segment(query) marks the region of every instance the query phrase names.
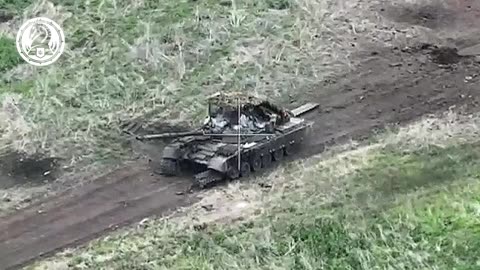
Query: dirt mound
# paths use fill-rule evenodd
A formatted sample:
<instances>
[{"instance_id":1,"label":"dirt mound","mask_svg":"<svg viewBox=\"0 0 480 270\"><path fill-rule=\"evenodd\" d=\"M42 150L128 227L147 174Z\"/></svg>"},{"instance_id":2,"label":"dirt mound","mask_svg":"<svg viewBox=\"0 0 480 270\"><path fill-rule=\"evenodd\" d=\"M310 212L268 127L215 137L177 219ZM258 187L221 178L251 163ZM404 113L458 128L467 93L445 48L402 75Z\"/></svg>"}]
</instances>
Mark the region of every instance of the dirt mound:
<instances>
[{"instance_id":1,"label":"dirt mound","mask_svg":"<svg viewBox=\"0 0 480 270\"><path fill-rule=\"evenodd\" d=\"M54 179L58 170L58 161L56 158L46 157L39 155L28 156L28 155L22 153L12 152L1 156L0 157L0 188L8 188L20 184L41 184L46 181L50 181Z\"/></svg>"},{"instance_id":2,"label":"dirt mound","mask_svg":"<svg viewBox=\"0 0 480 270\"><path fill-rule=\"evenodd\" d=\"M444 46L439 46L432 44L426 43L422 43L410 48L406 48L402 49L402 52L407 53L413 54L417 54L420 56L428 56L428 60L432 63L435 63L441 65L451 65L456 64L464 60L473 59L472 57L468 56L464 56L460 55L458 49L456 48Z\"/></svg>"},{"instance_id":3,"label":"dirt mound","mask_svg":"<svg viewBox=\"0 0 480 270\"><path fill-rule=\"evenodd\" d=\"M458 63L462 57L458 54L458 50L456 48L442 47L441 48L437 48L433 49L430 53L432 57L433 61L433 62L444 65L448 65Z\"/></svg>"}]
</instances>

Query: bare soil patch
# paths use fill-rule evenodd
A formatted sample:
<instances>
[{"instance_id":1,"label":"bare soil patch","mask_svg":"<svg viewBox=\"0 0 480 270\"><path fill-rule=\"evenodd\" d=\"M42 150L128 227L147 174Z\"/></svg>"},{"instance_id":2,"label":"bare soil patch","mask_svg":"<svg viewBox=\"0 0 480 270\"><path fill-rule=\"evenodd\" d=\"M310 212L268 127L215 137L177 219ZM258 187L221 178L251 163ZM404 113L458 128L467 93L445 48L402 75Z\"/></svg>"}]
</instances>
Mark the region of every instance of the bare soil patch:
<instances>
[{"instance_id":1,"label":"bare soil patch","mask_svg":"<svg viewBox=\"0 0 480 270\"><path fill-rule=\"evenodd\" d=\"M480 11L480 2L473 0L450 0L448 1L413 1L413 3L397 2L392 2L390 1L380 8L381 14L397 22L402 23L425 27L432 29L453 29L461 27L473 27L479 19Z\"/></svg>"},{"instance_id":2,"label":"bare soil patch","mask_svg":"<svg viewBox=\"0 0 480 270\"><path fill-rule=\"evenodd\" d=\"M440 48L436 48L431 51L430 54L433 58L433 62L444 65L448 65L458 63L462 57L458 54L458 50L455 48L446 47L442 47Z\"/></svg>"},{"instance_id":3,"label":"bare soil patch","mask_svg":"<svg viewBox=\"0 0 480 270\"><path fill-rule=\"evenodd\" d=\"M441 28L446 27L452 24L456 19L455 12L437 3L437 4L420 5L416 4L417 5L400 6L396 5L388 6L385 10L387 16L398 22L405 23L422 26L433 29Z\"/></svg>"},{"instance_id":4,"label":"bare soil patch","mask_svg":"<svg viewBox=\"0 0 480 270\"><path fill-rule=\"evenodd\" d=\"M21 184L42 184L46 181L51 181L55 179L58 171L57 159L49 157L44 157L40 155L29 156L25 154L13 152L0 156L0 188L5 189Z\"/></svg>"}]
</instances>

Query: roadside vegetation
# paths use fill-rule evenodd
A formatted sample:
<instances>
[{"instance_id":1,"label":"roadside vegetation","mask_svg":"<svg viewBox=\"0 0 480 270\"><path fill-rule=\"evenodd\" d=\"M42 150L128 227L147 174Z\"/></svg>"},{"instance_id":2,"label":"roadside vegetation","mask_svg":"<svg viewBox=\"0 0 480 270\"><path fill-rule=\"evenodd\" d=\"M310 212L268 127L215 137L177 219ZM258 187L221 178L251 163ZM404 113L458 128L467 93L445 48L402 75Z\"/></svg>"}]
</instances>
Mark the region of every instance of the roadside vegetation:
<instances>
[{"instance_id":1,"label":"roadside vegetation","mask_svg":"<svg viewBox=\"0 0 480 270\"><path fill-rule=\"evenodd\" d=\"M56 265L67 265L73 269L341 269L478 269L480 262L477 255L480 248L480 139L475 131L479 126L478 118L471 119L450 114L443 119L428 119L393 133L382 135L373 143L350 150L333 149L322 155L292 165L282 172L274 172L265 179L256 179L253 183L231 184L229 195L245 202L252 211L241 218L229 219L234 211L225 214L221 222L202 222L202 216L212 215L199 207L190 215L201 219L194 222L184 217L151 221L135 229L127 230L94 242L86 248L68 252L50 261L38 264L35 269ZM258 183L270 183L270 188L258 191ZM228 203L223 201L216 206Z\"/></svg>"},{"instance_id":2,"label":"roadside vegetation","mask_svg":"<svg viewBox=\"0 0 480 270\"><path fill-rule=\"evenodd\" d=\"M0 62L0 72L3 72L12 68L19 64L20 60L20 57L17 52L15 46L15 41L11 39L4 37L0 37L0 59L2 59Z\"/></svg>"}]
</instances>

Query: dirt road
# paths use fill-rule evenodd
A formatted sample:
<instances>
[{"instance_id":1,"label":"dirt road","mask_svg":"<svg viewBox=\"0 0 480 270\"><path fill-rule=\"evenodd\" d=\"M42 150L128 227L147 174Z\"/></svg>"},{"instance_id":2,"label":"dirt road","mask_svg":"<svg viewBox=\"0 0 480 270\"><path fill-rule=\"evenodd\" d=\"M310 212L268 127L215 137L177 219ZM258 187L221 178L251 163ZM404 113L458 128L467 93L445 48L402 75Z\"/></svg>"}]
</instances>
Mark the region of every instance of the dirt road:
<instances>
[{"instance_id":1,"label":"dirt road","mask_svg":"<svg viewBox=\"0 0 480 270\"><path fill-rule=\"evenodd\" d=\"M138 165L125 168L114 172L102 178L97 180L81 189L65 193L17 213L0 221L0 269L6 269L17 268L40 256L50 254L58 249L82 243L105 232L155 214L165 214L170 210L193 203L194 197L176 195L177 192L185 191L189 186L189 182L184 179L171 178L167 179L151 176L146 165Z\"/></svg>"},{"instance_id":2,"label":"dirt road","mask_svg":"<svg viewBox=\"0 0 480 270\"><path fill-rule=\"evenodd\" d=\"M476 110L480 103L480 65L474 57L460 57L454 50L447 48L439 48L426 44L417 44L409 48L399 47L378 48L372 47L354 56L361 60L357 72L332 84L322 84L298 97L298 103L308 100L317 100L321 105L320 110L308 117L316 121L310 146L307 155L312 155L322 151L324 143L337 143L344 139L361 137L387 124L405 123L426 114L444 111L454 105L458 106L467 105L468 110ZM177 191L184 191L189 185L189 179L171 179L152 176L144 163L122 169L99 179L81 189L68 192L4 218L0 222L0 268L5 269L14 269L26 264L39 256L48 255L62 248L83 243L113 228L137 221L153 214L163 214L180 206L190 204L196 200L195 194L176 195Z\"/></svg>"}]
</instances>

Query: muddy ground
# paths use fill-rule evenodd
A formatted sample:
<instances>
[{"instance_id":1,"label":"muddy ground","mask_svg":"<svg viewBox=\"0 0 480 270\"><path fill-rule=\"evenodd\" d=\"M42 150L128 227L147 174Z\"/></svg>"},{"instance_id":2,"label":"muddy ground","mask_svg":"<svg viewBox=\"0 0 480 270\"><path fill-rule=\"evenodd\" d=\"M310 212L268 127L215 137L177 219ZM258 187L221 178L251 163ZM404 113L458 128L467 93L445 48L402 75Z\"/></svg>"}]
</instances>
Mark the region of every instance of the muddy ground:
<instances>
[{"instance_id":1,"label":"muddy ground","mask_svg":"<svg viewBox=\"0 0 480 270\"><path fill-rule=\"evenodd\" d=\"M422 41L385 47L380 44L371 44L366 41L359 41L360 50L353 56L358 64L357 72L328 82L319 82L318 88L309 90L295 102L299 104L305 101L316 101L321 104L320 109L307 117L316 121L309 151L305 155L317 154L323 150L326 143L339 143L345 140L362 138L383 127L412 121L426 114L444 111L452 107L466 106L467 111L477 111L480 103L480 62L474 53L464 56L459 56L457 51L479 43L475 35L469 38L469 34L478 30L480 5L471 1L459 1L462 3L444 7L433 6L404 8L386 5L376 7L376 11L386 19L398 22L403 27L418 25L444 33L453 33L443 38L444 43ZM179 193L189 187L189 178L162 178L151 174L144 159L135 164L103 177L82 188L70 191L20 211L0 220L0 265L5 269L15 269L43 255L48 255L62 248L83 243L107 231L142 219L153 214L164 214L181 206L188 205L197 200L197 194Z\"/></svg>"}]
</instances>

